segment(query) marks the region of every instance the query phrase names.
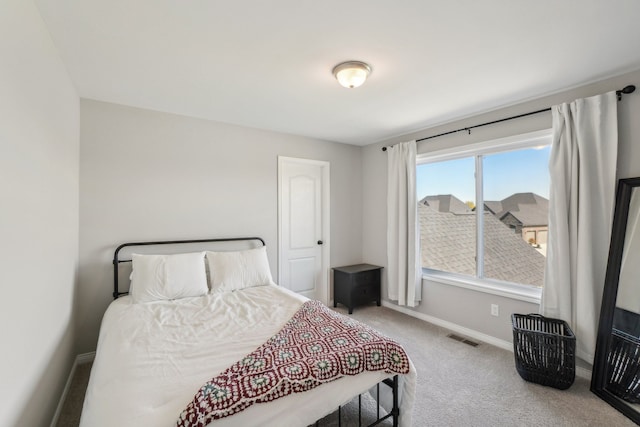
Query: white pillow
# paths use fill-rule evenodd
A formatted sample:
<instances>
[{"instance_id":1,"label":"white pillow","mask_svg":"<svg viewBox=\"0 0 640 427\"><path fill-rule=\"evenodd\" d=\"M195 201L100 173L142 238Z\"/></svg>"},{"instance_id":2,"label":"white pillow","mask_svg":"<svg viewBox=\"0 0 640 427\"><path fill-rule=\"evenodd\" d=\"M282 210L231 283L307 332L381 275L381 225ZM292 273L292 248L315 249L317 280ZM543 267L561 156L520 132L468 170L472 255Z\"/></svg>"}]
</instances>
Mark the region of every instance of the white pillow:
<instances>
[{"instance_id":1,"label":"white pillow","mask_svg":"<svg viewBox=\"0 0 640 427\"><path fill-rule=\"evenodd\" d=\"M206 252L206 256L209 268L212 291L229 291L242 289L250 287L268 285L274 285L271 274L266 251L266 246L258 248L241 251L231 252Z\"/></svg>"},{"instance_id":2,"label":"white pillow","mask_svg":"<svg viewBox=\"0 0 640 427\"><path fill-rule=\"evenodd\" d=\"M208 291L207 280L205 271L204 252L192 253L166 255L148 255L132 254L132 268L130 292L134 302L139 303L160 300L167 300L205 295Z\"/></svg>"}]
</instances>

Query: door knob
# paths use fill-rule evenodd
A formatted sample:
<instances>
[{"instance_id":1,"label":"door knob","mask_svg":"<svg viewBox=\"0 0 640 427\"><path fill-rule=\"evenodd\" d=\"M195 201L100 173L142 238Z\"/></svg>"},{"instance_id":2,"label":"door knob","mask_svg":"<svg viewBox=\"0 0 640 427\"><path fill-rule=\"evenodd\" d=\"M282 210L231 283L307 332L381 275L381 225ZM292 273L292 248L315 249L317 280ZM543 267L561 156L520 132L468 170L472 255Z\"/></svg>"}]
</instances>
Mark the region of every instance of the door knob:
<instances>
[{"instance_id":1,"label":"door knob","mask_svg":"<svg viewBox=\"0 0 640 427\"><path fill-rule=\"evenodd\" d=\"M323 241L322 240L318 240L317 243L318 245L322 245L323 243Z\"/></svg>"}]
</instances>

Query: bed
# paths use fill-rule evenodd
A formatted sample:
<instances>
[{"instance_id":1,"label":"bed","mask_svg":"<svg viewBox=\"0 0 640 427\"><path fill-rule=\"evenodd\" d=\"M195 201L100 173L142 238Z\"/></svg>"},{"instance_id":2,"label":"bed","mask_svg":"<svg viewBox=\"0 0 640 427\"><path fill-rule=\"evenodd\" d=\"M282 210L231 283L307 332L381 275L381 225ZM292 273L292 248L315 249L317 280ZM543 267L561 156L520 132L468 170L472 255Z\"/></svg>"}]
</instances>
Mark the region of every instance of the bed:
<instances>
[{"instance_id":1,"label":"bed","mask_svg":"<svg viewBox=\"0 0 640 427\"><path fill-rule=\"evenodd\" d=\"M114 256L114 299L104 314L80 423L81 427L132 426L304 426L311 425L359 395L374 389L379 393L389 388L391 395L376 396L386 409L382 411L395 425L410 426L416 378L414 366L407 356L405 374L400 370L367 370L318 382L307 390L297 390L276 378L282 388L278 393L264 394L205 417L199 415L200 425L188 413L203 406L203 395L212 400L211 387L221 378L230 379L229 371L260 351L272 352L266 345L290 329L300 327L300 313L311 313L319 319L319 313L337 324L364 328L360 335L377 337L376 332L357 322L275 284L271 279L263 240L259 238L233 238L159 242L127 243L118 247ZM208 244L223 245L240 243L251 246L241 249L206 251L201 259L208 268L203 267L207 289L194 291L188 282L201 281L203 272L194 275L189 272L177 295L171 293L176 289L147 289L141 280L162 271L173 277L179 276L174 272L195 266L193 259L192 245ZM122 271L123 262L133 266L130 293L120 289L128 273ZM126 249L133 253L125 258L120 252ZM171 247L170 255L159 248ZM138 254L143 248L153 255ZM161 257L164 264L159 270L157 262ZM182 245L190 252L182 252Z\"/></svg>"}]
</instances>

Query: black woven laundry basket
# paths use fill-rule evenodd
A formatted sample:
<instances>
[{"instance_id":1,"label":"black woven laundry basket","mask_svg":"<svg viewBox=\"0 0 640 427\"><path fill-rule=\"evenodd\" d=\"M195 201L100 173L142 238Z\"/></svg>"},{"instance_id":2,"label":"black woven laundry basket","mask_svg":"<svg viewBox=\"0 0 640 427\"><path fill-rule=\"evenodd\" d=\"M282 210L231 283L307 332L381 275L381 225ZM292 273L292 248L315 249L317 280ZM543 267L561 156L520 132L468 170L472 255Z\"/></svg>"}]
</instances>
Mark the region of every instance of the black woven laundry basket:
<instances>
[{"instance_id":1,"label":"black woven laundry basket","mask_svg":"<svg viewBox=\"0 0 640 427\"><path fill-rule=\"evenodd\" d=\"M640 342L638 338L625 333L614 328L612 331L611 342L608 358L608 382L607 389L622 399L631 403L640 403Z\"/></svg>"},{"instance_id":2,"label":"black woven laundry basket","mask_svg":"<svg viewBox=\"0 0 640 427\"><path fill-rule=\"evenodd\" d=\"M512 314L513 340L516 370L524 380L563 390L569 388L575 380L575 354L576 340L573 332L565 321L546 317L536 314Z\"/></svg>"}]
</instances>

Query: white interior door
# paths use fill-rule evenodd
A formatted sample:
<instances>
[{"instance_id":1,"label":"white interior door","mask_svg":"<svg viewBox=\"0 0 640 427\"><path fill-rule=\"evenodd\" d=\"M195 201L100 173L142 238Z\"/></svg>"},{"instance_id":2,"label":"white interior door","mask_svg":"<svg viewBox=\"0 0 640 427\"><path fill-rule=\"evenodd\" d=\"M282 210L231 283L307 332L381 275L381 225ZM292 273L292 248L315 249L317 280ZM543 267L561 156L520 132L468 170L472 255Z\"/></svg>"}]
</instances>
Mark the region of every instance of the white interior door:
<instances>
[{"instance_id":1,"label":"white interior door","mask_svg":"<svg viewBox=\"0 0 640 427\"><path fill-rule=\"evenodd\" d=\"M279 285L310 298L328 304L329 235L329 162L283 157L279 157L278 178L279 190Z\"/></svg>"}]
</instances>

